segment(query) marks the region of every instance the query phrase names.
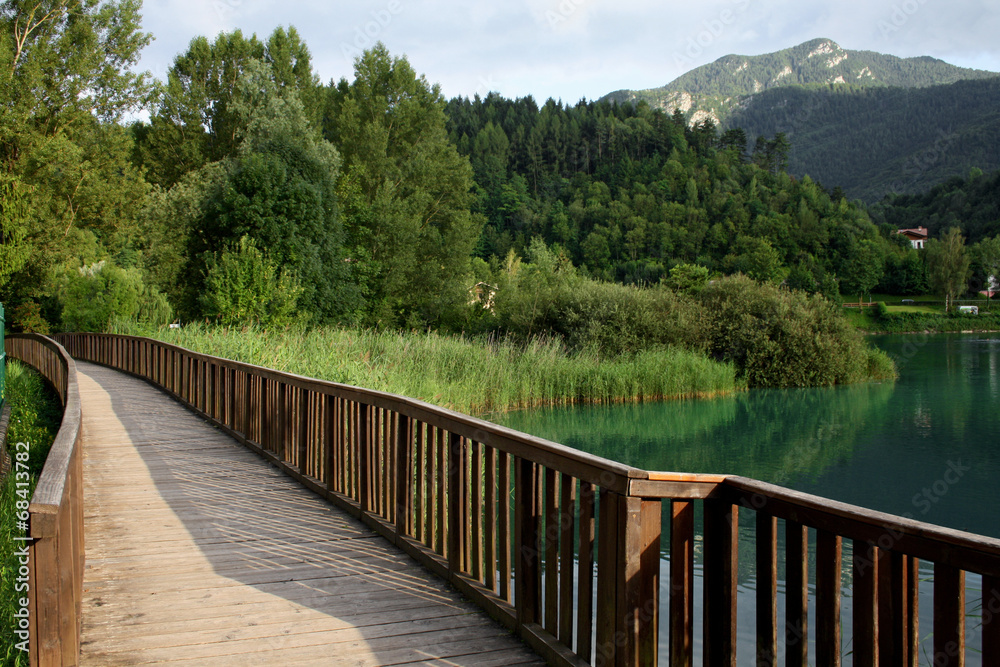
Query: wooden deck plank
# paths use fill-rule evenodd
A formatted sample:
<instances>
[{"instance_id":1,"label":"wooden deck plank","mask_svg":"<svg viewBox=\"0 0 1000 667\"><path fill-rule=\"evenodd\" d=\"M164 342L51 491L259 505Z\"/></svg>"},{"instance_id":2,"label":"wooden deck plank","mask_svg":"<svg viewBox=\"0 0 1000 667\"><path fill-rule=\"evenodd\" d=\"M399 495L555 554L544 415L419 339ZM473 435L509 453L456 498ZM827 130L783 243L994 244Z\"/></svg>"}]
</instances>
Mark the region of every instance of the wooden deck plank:
<instances>
[{"instance_id":1,"label":"wooden deck plank","mask_svg":"<svg viewBox=\"0 0 1000 667\"><path fill-rule=\"evenodd\" d=\"M359 522L328 504L148 384L99 366L79 362L81 400L83 404L86 560L82 665L195 664L232 665L268 664L383 665L397 664L478 665L542 664L541 659L470 603Z\"/></svg>"}]
</instances>

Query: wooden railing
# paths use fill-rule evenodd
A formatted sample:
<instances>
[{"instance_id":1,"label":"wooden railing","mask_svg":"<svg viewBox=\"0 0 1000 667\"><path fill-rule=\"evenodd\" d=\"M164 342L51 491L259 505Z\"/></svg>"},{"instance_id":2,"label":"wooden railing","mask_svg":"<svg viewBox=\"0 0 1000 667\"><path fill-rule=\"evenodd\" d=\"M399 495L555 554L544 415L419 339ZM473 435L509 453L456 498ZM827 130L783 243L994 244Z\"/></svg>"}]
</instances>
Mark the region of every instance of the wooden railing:
<instances>
[{"instance_id":1,"label":"wooden railing","mask_svg":"<svg viewBox=\"0 0 1000 667\"><path fill-rule=\"evenodd\" d=\"M83 515L82 455L80 451L81 409L74 361L63 347L46 337L29 334L7 336L6 347L8 357L19 360L37 369L55 389L63 405L63 416L60 428L50 449L29 505L28 589L29 639L31 665L75 665L79 663L84 554Z\"/></svg>"},{"instance_id":2,"label":"wooden railing","mask_svg":"<svg viewBox=\"0 0 1000 667\"><path fill-rule=\"evenodd\" d=\"M934 665L962 665L966 651L981 651L984 666L1000 663L1000 540L972 535L823 499L741 477L650 473L408 398L307 378L204 355L150 339L90 334L72 334L59 337L72 355L126 371L156 383L315 491L359 517L512 629L553 665L691 665L699 638L704 665L737 665L737 580L741 520L753 528L756 576L756 665L773 665L783 651L786 664L839 665L846 651L855 665L918 665L923 651ZM975 638L965 636L966 571L982 575L982 604ZM933 563L933 610L931 627L920 624L918 558ZM700 553L703 572L701 637L695 636L695 551ZM841 617L842 582L849 579L853 610L849 621ZM779 625L778 562L784 562L784 618ZM669 573L660 573L664 525L669 543ZM815 622L808 621L810 581L815 581ZM845 652L841 627L850 623L854 640ZM667 636L660 638L661 605L667 615ZM932 649L917 644L932 632ZM783 553L779 553L779 525L784 528ZM704 520L696 531L696 505ZM754 661L753 650L740 664Z\"/></svg>"}]
</instances>

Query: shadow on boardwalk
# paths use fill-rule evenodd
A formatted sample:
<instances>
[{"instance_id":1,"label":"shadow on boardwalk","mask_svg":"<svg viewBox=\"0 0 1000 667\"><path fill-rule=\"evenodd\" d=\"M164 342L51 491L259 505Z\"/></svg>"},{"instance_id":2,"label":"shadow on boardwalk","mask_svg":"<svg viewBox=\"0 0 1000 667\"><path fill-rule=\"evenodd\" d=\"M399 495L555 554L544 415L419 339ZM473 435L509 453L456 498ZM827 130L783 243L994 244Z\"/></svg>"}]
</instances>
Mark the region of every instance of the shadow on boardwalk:
<instances>
[{"instance_id":1,"label":"shadow on boardwalk","mask_svg":"<svg viewBox=\"0 0 1000 667\"><path fill-rule=\"evenodd\" d=\"M539 658L478 609L360 523L331 506L147 383L96 365L78 363L84 415L86 570L84 589L83 665L120 665L165 662L184 664L239 665L261 664L390 665L413 663L437 665L495 665L542 664Z\"/></svg>"}]
</instances>

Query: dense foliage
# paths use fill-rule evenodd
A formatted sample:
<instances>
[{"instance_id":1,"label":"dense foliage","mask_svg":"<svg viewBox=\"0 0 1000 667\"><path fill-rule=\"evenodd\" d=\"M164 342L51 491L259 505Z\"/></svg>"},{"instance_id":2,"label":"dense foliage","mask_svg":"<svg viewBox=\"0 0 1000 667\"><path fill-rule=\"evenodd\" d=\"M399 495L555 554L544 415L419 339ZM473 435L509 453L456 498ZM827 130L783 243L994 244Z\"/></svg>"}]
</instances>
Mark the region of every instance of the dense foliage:
<instances>
[{"instance_id":1,"label":"dense foliage","mask_svg":"<svg viewBox=\"0 0 1000 667\"><path fill-rule=\"evenodd\" d=\"M154 89L143 75L111 71L134 62L149 37L138 30L138 2L85 4L81 27L52 12L18 53L24 63L48 61L74 34L81 57L74 73L43 67L23 70L27 84L76 89L76 97L60 106L25 105L24 90L10 90L8 141L0 226L7 246L0 256L0 299L6 300L14 328L104 329L124 319L157 326L173 319L271 327L358 325L384 330L425 328L515 339L528 346L537 335L603 362L639 355L712 354L754 385L831 384L859 379L850 360L829 363L817 347L799 350L809 361L794 377L718 347L719 336L735 342L740 335L804 346L806 338L746 321L747 331L722 333L710 279L742 273L743 300L789 300L782 312L847 358L859 350L819 313L820 294L835 298L841 290L868 292L883 278L892 256L907 268L906 250L871 222L866 211L807 178L795 179L785 171L791 144L781 132L752 142L737 127L720 134L710 122L689 126L682 114L669 115L648 106L581 102L575 105L499 97L445 100L439 89L380 43L357 57L353 79L322 84L313 70L309 51L293 28L278 28L266 40L236 32L195 38ZM31 18L31 7L11 4L6 19L14 34ZM120 116L140 105L149 109L149 120L122 127Z\"/></svg>"},{"instance_id":2,"label":"dense foliage","mask_svg":"<svg viewBox=\"0 0 1000 667\"><path fill-rule=\"evenodd\" d=\"M792 138L788 167L790 172L799 176L807 174L823 184L842 188L850 197L876 202L886 195L919 193L946 179L965 174L972 165L986 171L1000 168L1000 120L995 113L1000 103L1000 76L925 88L862 88L855 83L804 87L784 87L765 91L749 100L726 121L727 125L742 127L750 137L785 132Z\"/></svg>"},{"instance_id":3,"label":"dense foliage","mask_svg":"<svg viewBox=\"0 0 1000 667\"><path fill-rule=\"evenodd\" d=\"M496 320L504 331L526 340L538 335L557 336L572 348L611 356L672 347L694 350L735 366L742 380L752 387L821 386L895 377L894 365L879 352L868 349L858 332L842 317L839 306L820 296L760 283L741 275L717 280L685 293L662 286L645 288L592 281L584 277L537 242L530 248L529 261L510 265L497 276L499 287L495 304Z\"/></svg>"},{"instance_id":4,"label":"dense foliage","mask_svg":"<svg viewBox=\"0 0 1000 667\"><path fill-rule=\"evenodd\" d=\"M886 252L889 243L870 221L865 210L831 195L807 177L797 181L780 169L787 146L781 137L758 143L750 156L738 131L719 135L710 123L689 128L680 114L667 115L644 104L619 106L603 102L565 106L550 100L539 109L532 98L509 100L492 94L483 99L455 99L449 103L451 136L472 163L479 192L476 208L487 218L477 254L489 262L502 262L510 250L522 256L536 236L595 278L638 284L656 283L679 263L699 264L716 273L742 272L765 282L780 282L794 274L796 287L837 296L836 274L869 259L858 254L859 243L867 239Z\"/></svg>"}]
</instances>

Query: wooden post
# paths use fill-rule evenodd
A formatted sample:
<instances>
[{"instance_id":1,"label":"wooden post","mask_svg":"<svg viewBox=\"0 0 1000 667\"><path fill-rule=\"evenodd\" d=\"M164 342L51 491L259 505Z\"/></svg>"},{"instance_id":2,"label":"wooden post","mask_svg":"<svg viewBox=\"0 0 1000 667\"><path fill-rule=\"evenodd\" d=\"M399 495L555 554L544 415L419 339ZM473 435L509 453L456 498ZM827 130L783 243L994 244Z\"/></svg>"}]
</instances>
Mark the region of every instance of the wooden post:
<instances>
[{"instance_id":1,"label":"wooden post","mask_svg":"<svg viewBox=\"0 0 1000 667\"><path fill-rule=\"evenodd\" d=\"M736 592L737 561L738 551L738 509L726 500L706 499L704 503L704 569L705 573L703 610L704 614L704 634L703 638L704 660L705 665L736 665Z\"/></svg>"},{"instance_id":2,"label":"wooden post","mask_svg":"<svg viewBox=\"0 0 1000 667\"><path fill-rule=\"evenodd\" d=\"M412 526L409 520L412 510L412 506L409 502L413 476L413 464L410 447L411 438L410 429L412 420L401 414L397 414L397 422L395 446L395 523L397 535L410 535Z\"/></svg>"},{"instance_id":3,"label":"wooden post","mask_svg":"<svg viewBox=\"0 0 1000 667\"><path fill-rule=\"evenodd\" d=\"M931 659L935 667L964 667L965 637L964 621L965 603L965 571L940 563L934 563L934 607L933 646L934 654Z\"/></svg>"},{"instance_id":4,"label":"wooden post","mask_svg":"<svg viewBox=\"0 0 1000 667\"><path fill-rule=\"evenodd\" d=\"M595 519L595 494L593 484L581 480L580 497L579 524L580 538L577 601L578 599L576 645L576 652L585 661L589 662L592 656L593 636L593 590Z\"/></svg>"},{"instance_id":5,"label":"wooden post","mask_svg":"<svg viewBox=\"0 0 1000 667\"><path fill-rule=\"evenodd\" d=\"M694 542L694 503L690 501L673 501L671 505L670 588L669 606L670 610L670 634L669 638L670 656L670 665L678 667L689 667L693 666Z\"/></svg>"},{"instance_id":6,"label":"wooden post","mask_svg":"<svg viewBox=\"0 0 1000 667\"><path fill-rule=\"evenodd\" d=\"M515 458L515 589L515 603L519 625L540 622L541 587L539 499L537 495L539 470L537 465L529 460Z\"/></svg>"},{"instance_id":7,"label":"wooden post","mask_svg":"<svg viewBox=\"0 0 1000 667\"><path fill-rule=\"evenodd\" d=\"M791 521L786 521L786 620L785 629L786 663L789 667L795 667L808 664L808 532L804 525Z\"/></svg>"},{"instance_id":8,"label":"wooden post","mask_svg":"<svg viewBox=\"0 0 1000 667\"><path fill-rule=\"evenodd\" d=\"M369 438L371 414L371 410L368 405L357 403L358 412L357 435L358 483L358 498L362 511L370 512L372 508L369 451Z\"/></svg>"},{"instance_id":9,"label":"wooden post","mask_svg":"<svg viewBox=\"0 0 1000 667\"><path fill-rule=\"evenodd\" d=\"M764 511L759 509L756 514L756 570L757 574L756 597L756 663L757 667L774 667L777 659L777 519Z\"/></svg>"},{"instance_id":10,"label":"wooden post","mask_svg":"<svg viewBox=\"0 0 1000 667\"><path fill-rule=\"evenodd\" d=\"M842 537L823 530L817 530L816 613L816 663L818 667L841 667L841 589Z\"/></svg>"},{"instance_id":11,"label":"wooden post","mask_svg":"<svg viewBox=\"0 0 1000 667\"><path fill-rule=\"evenodd\" d=\"M878 628L877 573L878 561L875 546L864 541L854 540L852 554L853 566L853 612L852 625L854 652L854 664L878 666Z\"/></svg>"}]
</instances>

